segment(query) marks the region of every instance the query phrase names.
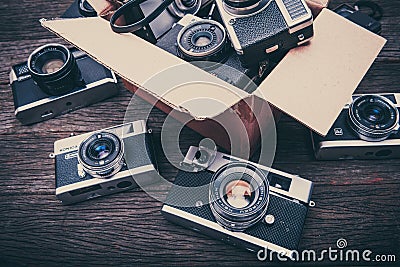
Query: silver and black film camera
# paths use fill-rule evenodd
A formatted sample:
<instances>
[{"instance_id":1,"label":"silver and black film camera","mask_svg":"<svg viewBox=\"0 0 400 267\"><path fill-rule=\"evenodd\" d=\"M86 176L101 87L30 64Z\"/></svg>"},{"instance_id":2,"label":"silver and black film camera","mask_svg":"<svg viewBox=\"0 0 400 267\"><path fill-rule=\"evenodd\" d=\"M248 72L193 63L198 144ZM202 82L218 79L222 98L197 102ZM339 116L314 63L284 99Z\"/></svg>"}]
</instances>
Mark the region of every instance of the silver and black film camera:
<instances>
[{"instance_id":1,"label":"silver and black film camera","mask_svg":"<svg viewBox=\"0 0 400 267\"><path fill-rule=\"evenodd\" d=\"M227 30L230 39L244 66L250 66L256 64L264 59L270 59L274 61L279 61L288 50L304 43L311 39L313 35L313 17L311 12L304 0L215 0L223 22Z\"/></svg>"},{"instance_id":2,"label":"silver and black film camera","mask_svg":"<svg viewBox=\"0 0 400 267\"><path fill-rule=\"evenodd\" d=\"M187 167L188 171L179 171L172 188L162 209L163 215L169 220L234 245L241 246L253 251L265 248L291 256L292 251L296 250L299 242L309 205L314 205L310 199L313 186L312 182L294 175L272 169L221 153L202 148L190 147L182 165Z\"/></svg>"},{"instance_id":3,"label":"silver and black film camera","mask_svg":"<svg viewBox=\"0 0 400 267\"><path fill-rule=\"evenodd\" d=\"M69 204L138 187L135 181L139 181L143 184L150 184L158 180L155 158L151 140L151 131L148 131L144 120L137 121L93 132L56 141L54 144L54 149L56 180L56 196L65 204Z\"/></svg>"},{"instance_id":4,"label":"silver and black film camera","mask_svg":"<svg viewBox=\"0 0 400 267\"><path fill-rule=\"evenodd\" d=\"M38 48L32 52L27 61L13 66L10 75L10 83L14 98L15 114L22 124L31 124L49 119L72 110L95 103L115 95L118 93L117 81L114 73L110 70L95 61L79 50L73 49L69 49L62 45L58 44L48 44Z\"/></svg>"},{"instance_id":5,"label":"silver and black film camera","mask_svg":"<svg viewBox=\"0 0 400 267\"><path fill-rule=\"evenodd\" d=\"M322 160L355 159L369 159L392 158L400 157L400 137L399 128L400 94L395 94L381 94L353 95L352 99L344 108L325 137L312 133L312 140L316 158Z\"/></svg>"}]
</instances>

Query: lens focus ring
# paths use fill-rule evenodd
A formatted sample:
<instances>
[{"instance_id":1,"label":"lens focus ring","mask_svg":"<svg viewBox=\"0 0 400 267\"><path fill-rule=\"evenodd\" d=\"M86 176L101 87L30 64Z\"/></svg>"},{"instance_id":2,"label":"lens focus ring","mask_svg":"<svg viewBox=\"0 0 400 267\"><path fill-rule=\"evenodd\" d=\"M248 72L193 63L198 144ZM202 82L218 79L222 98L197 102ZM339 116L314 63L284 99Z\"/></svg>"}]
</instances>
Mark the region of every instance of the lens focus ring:
<instances>
[{"instance_id":1,"label":"lens focus ring","mask_svg":"<svg viewBox=\"0 0 400 267\"><path fill-rule=\"evenodd\" d=\"M354 100L349 107L349 125L358 135L362 140L369 141L381 141L386 139L390 135L396 132L399 128L399 111L393 104L393 103L386 98L378 95L363 95Z\"/></svg>"},{"instance_id":2,"label":"lens focus ring","mask_svg":"<svg viewBox=\"0 0 400 267\"><path fill-rule=\"evenodd\" d=\"M124 150L123 142L121 141L119 137L112 133L108 132L100 132L91 135L80 144L78 152L78 160L79 162L87 173L94 177L103 178L109 177L120 171L123 166L124 162L123 158Z\"/></svg>"},{"instance_id":3,"label":"lens focus ring","mask_svg":"<svg viewBox=\"0 0 400 267\"><path fill-rule=\"evenodd\" d=\"M230 163L220 168L213 176L210 185L209 195L210 201L210 208L217 222L224 227L232 231L241 231L253 225L263 218L266 213L269 199L269 185L268 180L264 173L254 166L246 163L237 162Z\"/></svg>"}]
</instances>

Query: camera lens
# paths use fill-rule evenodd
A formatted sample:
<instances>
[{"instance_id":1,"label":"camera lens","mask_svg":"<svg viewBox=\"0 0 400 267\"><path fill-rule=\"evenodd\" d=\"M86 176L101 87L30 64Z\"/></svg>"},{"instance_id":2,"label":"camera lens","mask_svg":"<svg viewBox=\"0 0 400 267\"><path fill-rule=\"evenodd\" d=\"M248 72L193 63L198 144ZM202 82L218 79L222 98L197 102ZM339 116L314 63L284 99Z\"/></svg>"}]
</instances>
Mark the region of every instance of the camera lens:
<instances>
[{"instance_id":1,"label":"camera lens","mask_svg":"<svg viewBox=\"0 0 400 267\"><path fill-rule=\"evenodd\" d=\"M202 20L188 25L182 29L177 36L178 54L183 58L189 61L210 61L219 62L223 60L226 56L227 42L225 29L218 22L210 20Z\"/></svg>"},{"instance_id":2,"label":"camera lens","mask_svg":"<svg viewBox=\"0 0 400 267\"><path fill-rule=\"evenodd\" d=\"M90 144L90 146L88 149L88 156L93 160L100 160L105 158L110 155L110 153L114 150L114 146L112 142L111 143L109 139L103 138L101 139L95 140L94 142Z\"/></svg>"},{"instance_id":3,"label":"camera lens","mask_svg":"<svg viewBox=\"0 0 400 267\"><path fill-rule=\"evenodd\" d=\"M244 8L252 6L260 2L260 0L224 0L224 3L229 6L237 8Z\"/></svg>"},{"instance_id":4,"label":"camera lens","mask_svg":"<svg viewBox=\"0 0 400 267\"><path fill-rule=\"evenodd\" d=\"M87 17L93 17L97 16L97 14L93 7L86 1L88 0L79 0L78 7L79 5L79 12L82 16Z\"/></svg>"},{"instance_id":5,"label":"camera lens","mask_svg":"<svg viewBox=\"0 0 400 267\"><path fill-rule=\"evenodd\" d=\"M46 93L50 95L61 95L70 91L82 82L80 71L72 54L65 46L58 44L48 44L38 48L33 52L32 52L28 59L28 69L33 79L40 88Z\"/></svg>"},{"instance_id":6,"label":"camera lens","mask_svg":"<svg viewBox=\"0 0 400 267\"><path fill-rule=\"evenodd\" d=\"M266 7L269 2L271 2L271 0L223 0L224 8L227 12L233 15L246 16L257 13Z\"/></svg>"},{"instance_id":7,"label":"camera lens","mask_svg":"<svg viewBox=\"0 0 400 267\"><path fill-rule=\"evenodd\" d=\"M376 95L364 95L355 99L349 106L349 124L362 140L369 141L381 141L385 139L390 135L398 130L399 126L399 113L397 108L387 98Z\"/></svg>"},{"instance_id":8,"label":"camera lens","mask_svg":"<svg viewBox=\"0 0 400 267\"><path fill-rule=\"evenodd\" d=\"M123 159L123 143L118 136L109 132L101 132L93 134L84 140L80 145L78 153L78 160L86 172L94 177L102 177L104 178L109 177L117 173L122 167L124 162Z\"/></svg>"},{"instance_id":9,"label":"camera lens","mask_svg":"<svg viewBox=\"0 0 400 267\"><path fill-rule=\"evenodd\" d=\"M168 6L168 9L171 14L176 17L181 18L188 14L195 14L200 10L202 3L202 1L198 0L174 0L171 5Z\"/></svg>"},{"instance_id":10,"label":"camera lens","mask_svg":"<svg viewBox=\"0 0 400 267\"><path fill-rule=\"evenodd\" d=\"M254 166L246 163L235 162L225 165L215 172L211 180L209 193L211 210L217 222L225 228L234 231L242 231L258 222L266 214L269 198L269 184L267 178L264 173Z\"/></svg>"}]
</instances>

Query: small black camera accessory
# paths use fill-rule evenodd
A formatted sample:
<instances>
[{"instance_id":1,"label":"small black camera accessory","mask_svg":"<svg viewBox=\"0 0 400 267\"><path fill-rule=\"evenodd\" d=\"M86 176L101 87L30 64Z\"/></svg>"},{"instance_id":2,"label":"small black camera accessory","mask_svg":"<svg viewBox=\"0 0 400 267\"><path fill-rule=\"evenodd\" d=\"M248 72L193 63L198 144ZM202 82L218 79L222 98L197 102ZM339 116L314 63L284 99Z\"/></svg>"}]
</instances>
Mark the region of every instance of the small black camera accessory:
<instances>
[{"instance_id":1,"label":"small black camera accessory","mask_svg":"<svg viewBox=\"0 0 400 267\"><path fill-rule=\"evenodd\" d=\"M97 14L93 7L86 1L88 0L74 0L72 4L70 6L61 16L61 18L69 18L88 17L93 17L97 16Z\"/></svg>"},{"instance_id":2,"label":"small black camera accessory","mask_svg":"<svg viewBox=\"0 0 400 267\"><path fill-rule=\"evenodd\" d=\"M79 12L82 16L87 17L93 17L97 16L97 14L93 7L86 1L88 0L78 0L79 8Z\"/></svg>"},{"instance_id":3,"label":"small black camera accessory","mask_svg":"<svg viewBox=\"0 0 400 267\"><path fill-rule=\"evenodd\" d=\"M369 1L359 1L354 4L354 7L350 5L346 4L340 5L333 10L338 14L363 27L377 34L381 33L381 25L379 21L383 15L383 11L381 7L377 4L373 2ZM361 11L362 8L366 8L370 10L369 15Z\"/></svg>"},{"instance_id":4,"label":"small black camera accessory","mask_svg":"<svg viewBox=\"0 0 400 267\"><path fill-rule=\"evenodd\" d=\"M202 0L167 0L163 1L155 0L130 0L118 9L112 16L110 20L110 24L113 31L119 33L127 33L131 32L136 34L140 37L152 43L156 43L158 39L163 35L182 17L187 14L196 14L200 9L202 4ZM121 26L116 24L117 20L124 15L126 25Z\"/></svg>"}]
</instances>

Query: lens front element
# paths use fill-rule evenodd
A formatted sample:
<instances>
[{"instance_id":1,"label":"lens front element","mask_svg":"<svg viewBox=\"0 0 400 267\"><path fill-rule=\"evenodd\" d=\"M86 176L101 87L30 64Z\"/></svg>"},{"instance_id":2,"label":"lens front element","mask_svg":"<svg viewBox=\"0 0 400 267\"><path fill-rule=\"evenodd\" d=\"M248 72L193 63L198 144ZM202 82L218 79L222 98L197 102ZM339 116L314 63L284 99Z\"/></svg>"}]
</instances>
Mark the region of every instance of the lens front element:
<instances>
[{"instance_id":1,"label":"lens front element","mask_svg":"<svg viewBox=\"0 0 400 267\"><path fill-rule=\"evenodd\" d=\"M124 149L123 144L119 137L112 133L108 132L99 132L101 133L96 133L90 136L81 143L78 153L78 160L85 171L94 177L100 177L104 178L109 177L120 171L123 166L123 153Z\"/></svg>"}]
</instances>

